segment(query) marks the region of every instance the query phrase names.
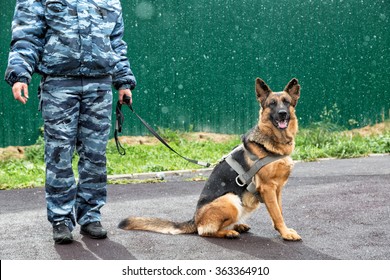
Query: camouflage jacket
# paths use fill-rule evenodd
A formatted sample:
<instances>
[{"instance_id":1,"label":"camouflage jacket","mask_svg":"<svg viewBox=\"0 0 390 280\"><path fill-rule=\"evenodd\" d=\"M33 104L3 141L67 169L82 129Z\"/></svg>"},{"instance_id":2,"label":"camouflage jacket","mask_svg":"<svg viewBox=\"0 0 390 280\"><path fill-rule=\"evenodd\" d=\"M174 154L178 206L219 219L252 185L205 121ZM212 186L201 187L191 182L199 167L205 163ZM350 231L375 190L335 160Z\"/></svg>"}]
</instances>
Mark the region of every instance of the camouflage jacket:
<instances>
[{"instance_id":1,"label":"camouflage jacket","mask_svg":"<svg viewBox=\"0 0 390 280\"><path fill-rule=\"evenodd\" d=\"M127 57L127 44L122 40L124 29L120 0L17 0L12 26L12 39L5 79L11 86L16 82L29 83L34 72L44 75L67 76L100 76L109 74L113 76L113 84L115 88L134 88L137 82L131 70L129 61Z\"/></svg>"}]
</instances>

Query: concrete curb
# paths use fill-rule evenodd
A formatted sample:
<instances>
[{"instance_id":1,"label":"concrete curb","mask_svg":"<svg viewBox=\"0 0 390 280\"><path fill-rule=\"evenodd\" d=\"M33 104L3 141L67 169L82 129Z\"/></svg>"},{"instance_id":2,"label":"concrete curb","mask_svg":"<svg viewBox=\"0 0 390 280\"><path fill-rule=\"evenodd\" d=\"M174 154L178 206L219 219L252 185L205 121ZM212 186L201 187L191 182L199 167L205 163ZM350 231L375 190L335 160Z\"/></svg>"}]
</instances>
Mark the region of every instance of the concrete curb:
<instances>
[{"instance_id":1,"label":"concrete curb","mask_svg":"<svg viewBox=\"0 0 390 280\"><path fill-rule=\"evenodd\" d=\"M183 170L167 171L156 172L142 173L128 174L116 175L112 175L108 176L108 180L113 180L111 181L120 180L146 180L153 179L169 181L180 181L192 178L201 177L208 177L213 169L214 168L206 168L202 169Z\"/></svg>"}]
</instances>

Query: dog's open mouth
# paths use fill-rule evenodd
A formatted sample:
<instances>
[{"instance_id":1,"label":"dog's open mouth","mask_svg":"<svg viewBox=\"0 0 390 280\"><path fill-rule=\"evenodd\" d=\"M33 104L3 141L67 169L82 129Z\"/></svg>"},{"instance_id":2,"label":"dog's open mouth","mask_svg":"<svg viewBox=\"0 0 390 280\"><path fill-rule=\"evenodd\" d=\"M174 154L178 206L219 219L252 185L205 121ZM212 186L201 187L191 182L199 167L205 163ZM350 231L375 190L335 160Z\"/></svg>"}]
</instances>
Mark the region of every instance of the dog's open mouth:
<instances>
[{"instance_id":1,"label":"dog's open mouth","mask_svg":"<svg viewBox=\"0 0 390 280\"><path fill-rule=\"evenodd\" d=\"M279 129L286 129L288 126L289 121L286 119L284 120L276 120L277 126Z\"/></svg>"}]
</instances>

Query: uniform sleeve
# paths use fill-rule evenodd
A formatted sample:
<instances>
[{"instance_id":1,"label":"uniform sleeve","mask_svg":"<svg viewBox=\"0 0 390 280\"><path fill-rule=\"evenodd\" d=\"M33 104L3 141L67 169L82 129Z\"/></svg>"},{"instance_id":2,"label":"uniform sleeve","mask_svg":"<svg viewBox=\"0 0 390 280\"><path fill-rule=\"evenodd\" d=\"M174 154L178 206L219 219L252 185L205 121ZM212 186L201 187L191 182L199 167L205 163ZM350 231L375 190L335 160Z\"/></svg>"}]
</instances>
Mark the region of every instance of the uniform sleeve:
<instances>
[{"instance_id":1,"label":"uniform sleeve","mask_svg":"<svg viewBox=\"0 0 390 280\"><path fill-rule=\"evenodd\" d=\"M130 63L127 57L127 44L123 41L124 25L122 14L119 15L117 23L111 36L111 44L114 51L120 58L120 60L117 64L114 70L113 79L113 84L116 89L134 89L136 85L136 80L130 67Z\"/></svg>"},{"instance_id":2,"label":"uniform sleeve","mask_svg":"<svg viewBox=\"0 0 390 280\"><path fill-rule=\"evenodd\" d=\"M19 82L29 83L37 65L43 49L46 26L44 19L44 10L41 1L29 0L17 0L14 16L12 23L12 37L8 62L8 64L5 75L5 80L12 86L14 83Z\"/></svg>"}]
</instances>

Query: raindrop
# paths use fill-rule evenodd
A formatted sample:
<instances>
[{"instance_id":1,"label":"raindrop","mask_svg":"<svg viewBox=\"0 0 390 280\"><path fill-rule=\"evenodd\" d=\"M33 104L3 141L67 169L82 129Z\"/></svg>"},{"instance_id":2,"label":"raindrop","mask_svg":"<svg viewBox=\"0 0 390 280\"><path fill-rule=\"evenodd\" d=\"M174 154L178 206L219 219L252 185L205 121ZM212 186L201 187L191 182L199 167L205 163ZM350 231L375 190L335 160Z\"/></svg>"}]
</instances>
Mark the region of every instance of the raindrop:
<instances>
[{"instance_id":1,"label":"raindrop","mask_svg":"<svg viewBox=\"0 0 390 280\"><path fill-rule=\"evenodd\" d=\"M152 18L155 12L155 10L154 5L147 1L145 1L138 4L135 9L136 16L140 18L140 19L144 19L147 20Z\"/></svg>"},{"instance_id":2,"label":"raindrop","mask_svg":"<svg viewBox=\"0 0 390 280\"><path fill-rule=\"evenodd\" d=\"M161 112L165 114L169 112L169 111L168 107L165 106L161 108Z\"/></svg>"}]
</instances>

